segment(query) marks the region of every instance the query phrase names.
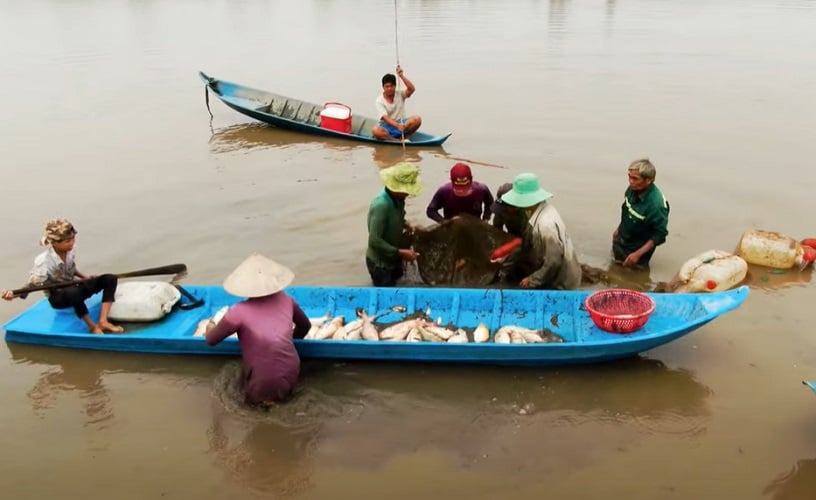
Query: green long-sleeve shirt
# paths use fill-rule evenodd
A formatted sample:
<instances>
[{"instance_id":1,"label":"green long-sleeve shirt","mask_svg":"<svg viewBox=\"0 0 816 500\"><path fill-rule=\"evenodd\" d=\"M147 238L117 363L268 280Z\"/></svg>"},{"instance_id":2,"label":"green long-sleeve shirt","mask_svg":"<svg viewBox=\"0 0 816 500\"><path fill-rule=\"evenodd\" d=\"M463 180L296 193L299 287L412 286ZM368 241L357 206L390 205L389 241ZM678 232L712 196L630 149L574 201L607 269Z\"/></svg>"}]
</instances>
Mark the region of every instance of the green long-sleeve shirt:
<instances>
[{"instance_id":1,"label":"green long-sleeve shirt","mask_svg":"<svg viewBox=\"0 0 816 500\"><path fill-rule=\"evenodd\" d=\"M395 267L400 265L400 259L398 251L398 245L405 222L405 201L393 198L384 188L372 201L369 210L367 222L369 235L366 256L379 266L384 267Z\"/></svg>"},{"instance_id":2,"label":"green long-sleeve shirt","mask_svg":"<svg viewBox=\"0 0 816 500\"><path fill-rule=\"evenodd\" d=\"M616 259L623 260L628 254L641 248L647 241L652 240L656 247L664 243L668 234L669 204L662 193L653 183L643 192L639 194L634 192L631 188L626 188L624 201L621 207L621 220L618 230L617 238L613 241L613 249ZM647 264L654 251L653 248L640 259L639 264Z\"/></svg>"}]
</instances>

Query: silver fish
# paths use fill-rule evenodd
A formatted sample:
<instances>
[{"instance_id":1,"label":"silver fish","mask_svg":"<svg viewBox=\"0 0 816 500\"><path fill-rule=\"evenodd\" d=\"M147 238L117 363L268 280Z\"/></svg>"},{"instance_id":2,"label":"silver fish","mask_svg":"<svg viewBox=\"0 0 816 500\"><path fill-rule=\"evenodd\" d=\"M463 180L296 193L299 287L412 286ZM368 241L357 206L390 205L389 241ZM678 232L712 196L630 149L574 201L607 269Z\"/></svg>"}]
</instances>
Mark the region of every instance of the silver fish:
<instances>
[{"instance_id":1,"label":"silver fish","mask_svg":"<svg viewBox=\"0 0 816 500\"><path fill-rule=\"evenodd\" d=\"M447 340L448 343L468 343L469 341L467 334L464 329L457 329L456 333Z\"/></svg>"},{"instance_id":2,"label":"silver fish","mask_svg":"<svg viewBox=\"0 0 816 500\"><path fill-rule=\"evenodd\" d=\"M311 325L310 329L304 337L304 339L313 339L322 326L332 317L329 311L324 316L317 318L309 318Z\"/></svg>"},{"instance_id":3,"label":"silver fish","mask_svg":"<svg viewBox=\"0 0 816 500\"><path fill-rule=\"evenodd\" d=\"M193 335L196 336L203 336L205 335L211 321L209 318L205 318L198 323Z\"/></svg>"},{"instance_id":4,"label":"silver fish","mask_svg":"<svg viewBox=\"0 0 816 500\"><path fill-rule=\"evenodd\" d=\"M537 331L529 330L524 329L520 332L523 337L527 343L541 343L545 342L541 336Z\"/></svg>"},{"instance_id":5,"label":"silver fish","mask_svg":"<svg viewBox=\"0 0 816 500\"><path fill-rule=\"evenodd\" d=\"M212 317L208 319L202 320L198 323L194 336L202 336L206 335L207 330L218 324L227 312L229 310L229 306L224 306L217 311ZM227 337L237 337L237 333L233 333Z\"/></svg>"},{"instance_id":6,"label":"silver fish","mask_svg":"<svg viewBox=\"0 0 816 500\"><path fill-rule=\"evenodd\" d=\"M511 343L511 339L509 333L505 330L500 330L502 329L498 330L494 336L494 342L497 343Z\"/></svg>"},{"instance_id":7,"label":"silver fish","mask_svg":"<svg viewBox=\"0 0 816 500\"><path fill-rule=\"evenodd\" d=\"M421 342L422 338L417 327L412 327L414 328L411 328L407 336L406 335L405 341L410 342Z\"/></svg>"},{"instance_id":8,"label":"silver fish","mask_svg":"<svg viewBox=\"0 0 816 500\"><path fill-rule=\"evenodd\" d=\"M326 313L326 314L318 318L309 318L309 320L312 326L320 327L324 325L331 317L330 311Z\"/></svg>"},{"instance_id":9,"label":"silver fish","mask_svg":"<svg viewBox=\"0 0 816 500\"><path fill-rule=\"evenodd\" d=\"M412 328L416 327L418 323L416 319L409 319L390 326L379 333L379 338L383 340L400 341L405 339L408 335Z\"/></svg>"},{"instance_id":10,"label":"silver fish","mask_svg":"<svg viewBox=\"0 0 816 500\"><path fill-rule=\"evenodd\" d=\"M335 334L337 330L342 328L344 321L344 316L341 315L334 318L324 325L315 333L314 338L320 340L327 339L331 338Z\"/></svg>"},{"instance_id":11,"label":"silver fish","mask_svg":"<svg viewBox=\"0 0 816 500\"><path fill-rule=\"evenodd\" d=\"M425 330L435 335L443 340L447 340L455 334L455 332L449 329L433 324L426 323L422 325Z\"/></svg>"},{"instance_id":12,"label":"silver fish","mask_svg":"<svg viewBox=\"0 0 816 500\"><path fill-rule=\"evenodd\" d=\"M508 332L511 340L511 343L518 344L525 344L527 343L523 335L517 330L512 329Z\"/></svg>"},{"instance_id":13,"label":"silver fish","mask_svg":"<svg viewBox=\"0 0 816 500\"><path fill-rule=\"evenodd\" d=\"M526 343L547 343L549 340L543 337L540 331L514 325L509 325L501 328L507 331L514 340L515 343L522 343L517 340L519 336L523 338Z\"/></svg>"},{"instance_id":14,"label":"silver fish","mask_svg":"<svg viewBox=\"0 0 816 500\"><path fill-rule=\"evenodd\" d=\"M319 329L319 327L312 326L304 337L304 339L313 339L316 333Z\"/></svg>"},{"instance_id":15,"label":"silver fish","mask_svg":"<svg viewBox=\"0 0 816 500\"><path fill-rule=\"evenodd\" d=\"M474 342L480 343L487 342L490 338L490 333L488 327L484 323L480 323L475 329L473 334L474 338Z\"/></svg>"},{"instance_id":16,"label":"silver fish","mask_svg":"<svg viewBox=\"0 0 816 500\"><path fill-rule=\"evenodd\" d=\"M380 335L377 330L373 323L376 316L368 316L365 311L359 309L358 313L360 316L362 321L361 332L361 336L363 340L372 341L376 341L380 340Z\"/></svg>"},{"instance_id":17,"label":"silver fish","mask_svg":"<svg viewBox=\"0 0 816 500\"><path fill-rule=\"evenodd\" d=\"M433 331L431 326L427 323L418 323L418 329L420 334L423 340L431 342L444 342L444 339L438 335Z\"/></svg>"},{"instance_id":18,"label":"silver fish","mask_svg":"<svg viewBox=\"0 0 816 500\"><path fill-rule=\"evenodd\" d=\"M364 322L363 317L348 323L338 330L339 334L339 337L337 331L332 338L342 340L360 340Z\"/></svg>"},{"instance_id":19,"label":"silver fish","mask_svg":"<svg viewBox=\"0 0 816 500\"><path fill-rule=\"evenodd\" d=\"M362 338L362 333L363 329L361 324L360 328L354 329L353 331L347 332L346 332L344 340L361 340Z\"/></svg>"},{"instance_id":20,"label":"silver fish","mask_svg":"<svg viewBox=\"0 0 816 500\"><path fill-rule=\"evenodd\" d=\"M562 343L566 340L562 336L555 333L550 330L545 328L541 331L541 335L543 342L550 343Z\"/></svg>"},{"instance_id":21,"label":"silver fish","mask_svg":"<svg viewBox=\"0 0 816 500\"><path fill-rule=\"evenodd\" d=\"M212 321L216 324L218 324L227 312L229 308L228 306L225 306L221 308L213 315Z\"/></svg>"}]
</instances>

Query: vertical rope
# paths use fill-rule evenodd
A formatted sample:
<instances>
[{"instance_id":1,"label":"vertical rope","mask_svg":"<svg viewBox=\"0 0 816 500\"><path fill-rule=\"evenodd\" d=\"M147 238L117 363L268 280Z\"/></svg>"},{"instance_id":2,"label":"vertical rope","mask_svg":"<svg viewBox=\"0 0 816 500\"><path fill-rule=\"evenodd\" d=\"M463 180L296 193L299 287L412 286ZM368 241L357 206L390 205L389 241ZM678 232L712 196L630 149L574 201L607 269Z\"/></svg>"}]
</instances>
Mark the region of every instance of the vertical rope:
<instances>
[{"instance_id":1,"label":"vertical rope","mask_svg":"<svg viewBox=\"0 0 816 500\"><path fill-rule=\"evenodd\" d=\"M394 0L394 10L395 18L394 16L395 24L395 36L396 58L398 67L400 63L399 50L399 46L398 35L399 31L398 26L398 17L397 13L398 9L397 4L397 0Z\"/></svg>"},{"instance_id":2,"label":"vertical rope","mask_svg":"<svg viewBox=\"0 0 816 500\"><path fill-rule=\"evenodd\" d=\"M213 115L211 112L209 104L209 98L208 85L205 85L204 89L205 91L205 103L209 114L211 118L211 123L213 119Z\"/></svg>"},{"instance_id":3,"label":"vertical rope","mask_svg":"<svg viewBox=\"0 0 816 500\"><path fill-rule=\"evenodd\" d=\"M401 66L400 65L399 48L399 42L398 15L398 0L394 0L395 41L396 57L397 67ZM404 129L401 132L401 140L403 151L403 159L404 159L406 152ZM401 79L398 74L397 83L397 93L400 89L400 81ZM404 99L403 101L403 107L404 105ZM404 128L404 122L403 125Z\"/></svg>"}]
</instances>

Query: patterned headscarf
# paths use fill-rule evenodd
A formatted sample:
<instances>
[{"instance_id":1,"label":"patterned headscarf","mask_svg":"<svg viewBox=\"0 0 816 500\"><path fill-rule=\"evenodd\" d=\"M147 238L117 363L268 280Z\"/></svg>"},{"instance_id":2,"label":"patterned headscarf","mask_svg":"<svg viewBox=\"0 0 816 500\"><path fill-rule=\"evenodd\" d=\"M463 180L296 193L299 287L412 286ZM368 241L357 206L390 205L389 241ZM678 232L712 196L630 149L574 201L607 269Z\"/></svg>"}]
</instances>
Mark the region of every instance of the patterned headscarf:
<instances>
[{"instance_id":1,"label":"patterned headscarf","mask_svg":"<svg viewBox=\"0 0 816 500\"><path fill-rule=\"evenodd\" d=\"M59 242L70 238L77 234L77 232L72 223L65 219L55 219L48 222L45 227L45 233L39 244L43 246L49 245L55 242Z\"/></svg>"}]
</instances>

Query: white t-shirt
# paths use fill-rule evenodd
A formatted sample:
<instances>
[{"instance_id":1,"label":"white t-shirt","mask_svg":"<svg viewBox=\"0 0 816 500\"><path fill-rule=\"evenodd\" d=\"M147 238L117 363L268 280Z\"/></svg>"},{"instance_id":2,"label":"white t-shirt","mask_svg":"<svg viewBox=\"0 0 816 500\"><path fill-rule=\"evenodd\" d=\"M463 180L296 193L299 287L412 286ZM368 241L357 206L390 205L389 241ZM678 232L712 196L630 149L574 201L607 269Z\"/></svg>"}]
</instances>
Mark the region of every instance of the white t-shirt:
<instances>
[{"instance_id":1,"label":"white t-shirt","mask_svg":"<svg viewBox=\"0 0 816 500\"><path fill-rule=\"evenodd\" d=\"M396 90L392 104L388 103L382 94L379 95L376 101L377 117L380 121L385 114L393 120L401 120L405 118L405 111L404 107L405 97L405 90Z\"/></svg>"}]
</instances>

